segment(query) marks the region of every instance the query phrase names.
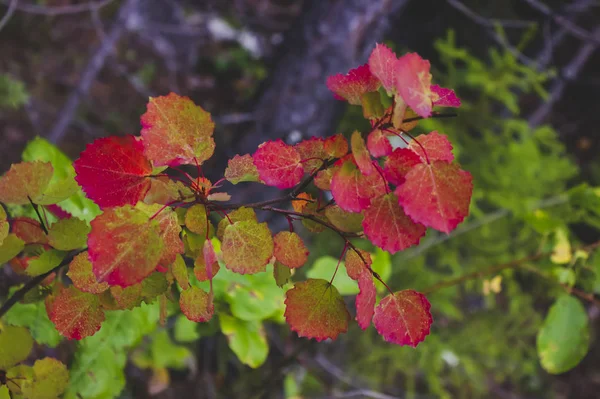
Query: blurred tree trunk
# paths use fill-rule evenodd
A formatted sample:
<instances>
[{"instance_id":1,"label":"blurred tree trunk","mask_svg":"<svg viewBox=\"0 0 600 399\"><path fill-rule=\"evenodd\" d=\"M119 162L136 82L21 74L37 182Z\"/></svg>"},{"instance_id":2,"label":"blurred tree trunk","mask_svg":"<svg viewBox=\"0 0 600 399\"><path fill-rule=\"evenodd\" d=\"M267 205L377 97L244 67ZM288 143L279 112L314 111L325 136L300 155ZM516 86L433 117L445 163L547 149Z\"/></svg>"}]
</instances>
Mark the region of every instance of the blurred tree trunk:
<instances>
[{"instance_id":1,"label":"blurred tree trunk","mask_svg":"<svg viewBox=\"0 0 600 399\"><path fill-rule=\"evenodd\" d=\"M253 153L261 142L280 138L288 141L292 132L295 139L334 134L333 130L343 109L343 104L335 100L325 84L326 78L334 73L345 73L350 69L366 62L370 51L377 42L382 40L389 26L390 17L400 12L409 0L315 0L307 3L302 18L285 38L282 55L274 65L269 79L264 85L254 110L256 121L255 127L245 134L234 135L232 142L219 146L227 152L220 158L224 161L236 154ZM226 165L220 165L218 172Z\"/></svg>"}]
</instances>

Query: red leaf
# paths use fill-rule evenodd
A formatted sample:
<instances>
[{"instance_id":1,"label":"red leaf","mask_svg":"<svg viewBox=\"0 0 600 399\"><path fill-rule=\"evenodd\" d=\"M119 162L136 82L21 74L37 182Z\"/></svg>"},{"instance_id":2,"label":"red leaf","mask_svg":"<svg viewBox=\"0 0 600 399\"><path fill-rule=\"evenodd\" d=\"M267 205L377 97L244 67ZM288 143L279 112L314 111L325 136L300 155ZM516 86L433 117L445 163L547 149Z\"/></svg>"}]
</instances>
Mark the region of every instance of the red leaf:
<instances>
[{"instance_id":1,"label":"red leaf","mask_svg":"<svg viewBox=\"0 0 600 399\"><path fill-rule=\"evenodd\" d=\"M347 154L349 149L347 139L341 134L336 134L325 139L324 144L324 149L329 157L334 158L340 158Z\"/></svg>"},{"instance_id":2,"label":"red leaf","mask_svg":"<svg viewBox=\"0 0 600 399\"><path fill-rule=\"evenodd\" d=\"M405 290L387 296L376 306L373 322L378 332L386 341L400 345L408 345L416 347L418 343L422 342L429 333L432 322L432 317L430 311L430 304L426 297L422 294L412 290Z\"/></svg>"},{"instance_id":3,"label":"red leaf","mask_svg":"<svg viewBox=\"0 0 600 399\"><path fill-rule=\"evenodd\" d=\"M23 162L16 164L12 164L8 172L0 177L0 202L8 204L20 205L29 204L29 198L34 199L41 197L48 186L53 175L53 166L48 162L37 162Z\"/></svg>"},{"instance_id":4,"label":"red leaf","mask_svg":"<svg viewBox=\"0 0 600 399\"><path fill-rule=\"evenodd\" d=\"M258 170L259 176L267 185L274 186L281 189L291 188L300 182L304 172L301 162L301 156L295 148L286 144L281 140L269 141L260 145L253 156L254 163Z\"/></svg>"},{"instance_id":5,"label":"red leaf","mask_svg":"<svg viewBox=\"0 0 600 399\"><path fill-rule=\"evenodd\" d=\"M214 151L215 145L213 138L214 124L209 113L200 107L195 105L190 98L171 93L169 95L151 98L147 105L147 111L141 118L142 129L141 134L143 138L145 155L157 166L176 166L182 164L187 164L202 163L211 157Z\"/></svg>"},{"instance_id":6,"label":"red leaf","mask_svg":"<svg viewBox=\"0 0 600 399\"><path fill-rule=\"evenodd\" d=\"M89 198L95 202L102 208L122 206L128 204L134 205L143 198L150 188L151 182L148 177L152 172L152 166L148 159L144 156L142 143L133 136L128 135L121 137L114 136L98 139L88 145L73 165L77 174L75 179Z\"/></svg>"},{"instance_id":7,"label":"red leaf","mask_svg":"<svg viewBox=\"0 0 600 399\"><path fill-rule=\"evenodd\" d=\"M440 135L437 131L433 131L428 134L421 135L410 142L408 148L412 150L420 156L421 162L433 161L438 160L452 162L454 159L452 152L453 147L446 135ZM425 155L421 146L426 150L427 158Z\"/></svg>"},{"instance_id":8,"label":"red leaf","mask_svg":"<svg viewBox=\"0 0 600 399\"><path fill-rule=\"evenodd\" d=\"M99 283L105 281L110 285L117 285L125 287L138 283L155 270L163 252L164 245L160 236L158 223L150 220L145 213L130 206L116 208L109 208L91 222L91 231L88 237L88 250L90 259L93 265L93 271Z\"/></svg>"},{"instance_id":9,"label":"red leaf","mask_svg":"<svg viewBox=\"0 0 600 399\"><path fill-rule=\"evenodd\" d=\"M334 174L331 183L331 192L339 207L347 211L354 212L359 212L367 208L370 204L372 199L381 193L386 191L386 184L377 172L369 176L364 176L360 171L352 160L346 160L341 167Z\"/></svg>"},{"instance_id":10,"label":"red leaf","mask_svg":"<svg viewBox=\"0 0 600 399\"><path fill-rule=\"evenodd\" d=\"M236 155L228 161L228 165L225 171L224 177L234 185L243 182L259 182L260 180L258 170L254 164L252 156L248 154L242 156Z\"/></svg>"},{"instance_id":11,"label":"red leaf","mask_svg":"<svg viewBox=\"0 0 600 399\"><path fill-rule=\"evenodd\" d=\"M180 300L179 301L180 307L184 315L190 320L196 322L207 322L213 317L214 311L214 306L211 298L209 294L200 288L191 285L190 288L181 292Z\"/></svg>"},{"instance_id":12,"label":"red leaf","mask_svg":"<svg viewBox=\"0 0 600 399\"><path fill-rule=\"evenodd\" d=\"M406 181L396 188L396 193L405 212L415 221L449 234L468 215L473 186L472 177L469 173L460 169L458 165L442 161L434 161L430 164L418 164L406 176Z\"/></svg>"},{"instance_id":13,"label":"red leaf","mask_svg":"<svg viewBox=\"0 0 600 399\"><path fill-rule=\"evenodd\" d=\"M441 87L438 85L432 85L431 87L433 106L452 107L457 108L461 106L460 98L458 98L453 90Z\"/></svg>"},{"instance_id":14,"label":"red leaf","mask_svg":"<svg viewBox=\"0 0 600 399\"><path fill-rule=\"evenodd\" d=\"M57 205L56 204L46 205L46 210L53 214L54 215L59 219L67 219L72 217L71 213L68 212L64 210Z\"/></svg>"},{"instance_id":15,"label":"red leaf","mask_svg":"<svg viewBox=\"0 0 600 399\"><path fill-rule=\"evenodd\" d=\"M349 71L346 75L338 74L328 77L326 83L328 88L334 93L336 98L342 100L347 100L350 104L357 105L361 105L361 96L366 93L375 91L379 88L380 84L379 80L372 74L367 64L365 64Z\"/></svg>"},{"instance_id":16,"label":"red leaf","mask_svg":"<svg viewBox=\"0 0 600 399\"><path fill-rule=\"evenodd\" d=\"M296 144L294 148L297 150L300 155L304 170L306 173L311 174L317 169L321 167L324 161L328 157L325 151L324 144L324 139L320 137L311 137L310 139L302 141Z\"/></svg>"},{"instance_id":17,"label":"red leaf","mask_svg":"<svg viewBox=\"0 0 600 399\"><path fill-rule=\"evenodd\" d=\"M416 223L408 216L407 216L399 205L397 197L392 192L374 199L370 207L365 211L364 215L363 225L365 234L373 244L393 254L397 252L419 243L421 237L425 234L426 228L422 224Z\"/></svg>"},{"instance_id":18,"label":"red leaf","mask_svg":"<svg viewBox=\"0 0 600 399\"><path fill-rule=\"evenodd\" d=\"M389 183L396 185L402 184L405 180L406 174L416 165L422 162L418 154L407 148L397 148L392 153L385 161L383 172L386 179Z\"/></svg>"},{"instance_id":19,"label":"red leaf","mask_svg":"<svg viewBox=\"0 0 600 399\"><path fill-rule=\"evenodd\" d=\"M356 310L357 312L356 319L361 329L365 330L370 324L374 314L376 299L376 288L371 273L362 273L358 280L359 292L356 298Z\"/></svg>"},{"instance_id":20,"label":"red leaf","mask_svg":"<svg viewBox=\"0 0 600 399\"><path fill-rule=\"evenodd\" d=\"M79 340L85 337L94 335L100 329L101 325L105 318L104 312L100 306L100 301L98 297L92 294L79 291L73 286L66 288L61 288L58 294L48 297L46 301L46 307L49 318L54 323L56 328L61 334L69 339L74 339Z\"/></svg>"},{"instance_id":21,"label":"red leaf","mask_svg":"<svg viewBox=\"0 0 600 399\"><path fill-rule=\"evenodd\" d=\"M408 106L409 106L419 115L423 117L430 117L432 108L431 91L431 82L430 65L429 61L422 59L417 53L409 53L399 58L396 64L396 88Z\"/></svg>"},{"instance_id":22,"label":"red leaf","mask_svg":"<svg viewBox=\"0 0 600 399\"><path fill-rule=\"evenodd\" d=\"M220 268L214 248L212 244L211 240L205 240L203 248L203 253L197 258L195 262L194 273L196 277L199 281L207 281L212 279L219 272Z\"/></svg>"},{"instance_id":23,"label":"red leaf","mask_svg":"<svg viewBox=\"0 0 600 399\"><path fill-rule=\"evenodd\" d=\"M347 331L350 316L347 310L343 299L335 287L325 280L319 279L309 279L303 282L296 283L293 288L287 291L285 302L286 306L285 315L286 320L292 330L297 332L299 336L311 338L321 341L328 338L335 339L339 334Z\"/></svg>"},{"instance_id":24,"label":"red leaf","mask_svg":"<svg viewBox=\"0 0 600 399\"><path fill-rule=\"evenodd\" d=\"M393 150L389 140L385 134L379 129L375 129L368 135L367 142L367 147L372 156L376 158L390 155Z\"/></svg>"},{"instance_id":25,"label":"red leaf","mask_svg":"<svg viewBox=\"0 0 600 399\"><path fill-rule=\"evenodd\" d=\"M370 269L372 262L370 254L366 251L360 249L358 250L362 256L362 258L354 249L349 249L346 254L345 261L345 265L347 273L349 277L355 280L359 279L361 275L366 274L371 275Z\"/></svg>"},{"instance_id":26,"label":"red leaf","mask_svg":"<svg viewBox=\"0 0 600 399\"><path fill-rule=\"evenodd\" d=\"M92 270L92 265L88 257L88 252L86 251L75 256L69 266L69 270L67 274L72 281L74 286L84 292L95 294L101 293L107 290L109 286L106 282L100 283L97 282Z\"/></svg>"},{"instance_id":27,"label":"red leaf","mask_svg":"<svg viewBox=\"0 0 600 399\"><path fill-rule=\"evenodd\" d=\"M372 74L378 78L385 89L390 94L394 91L395 87L396 64L398 59L394 52L384 44L377 44L375 48L370 55L368 63Z\"/></svg>"},{"instance_id":28,"label":"red leaf","mask_svg":"<svg viewBox=\"0 0 600 399\"><path fill-rule=\"evenodd\" d=\"M360 132L356 131L352 135L351 139L352 153L355 161L362 174L366 176L376 173L376 169L373 165L370 155L368 151L364 140Z\"/></svg>"},{"instance_id":29,"label":"red leaf","mask_svg":"<svg viewBox=\"0 0 600 399\"><path fill-rule=\"evenodd\" d=\"M293 232L283 231L275 235L274 240L274 255L277 261L290 268L298 268L304 265L308 259L309 252L299 235Z\"/></svg>"}]
</instances>

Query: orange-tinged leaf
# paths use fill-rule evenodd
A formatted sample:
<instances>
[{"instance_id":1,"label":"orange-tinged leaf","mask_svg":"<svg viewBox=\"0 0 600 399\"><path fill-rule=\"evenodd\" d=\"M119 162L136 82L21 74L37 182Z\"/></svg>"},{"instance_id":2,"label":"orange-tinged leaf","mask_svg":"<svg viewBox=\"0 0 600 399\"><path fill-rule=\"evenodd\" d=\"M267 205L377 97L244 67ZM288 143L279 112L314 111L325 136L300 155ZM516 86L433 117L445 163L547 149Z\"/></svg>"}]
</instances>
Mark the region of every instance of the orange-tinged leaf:
<instances>
[{"instance_id":1,"label":"orange-tinged leaf","mask_svg":"<svg viewBox=\"0 0 600 399\"><path fill-rule=\"evenodd\" d=\"M367 147L372 156L378 158L378 157L387 156L391 154L393 150L390 142L387 136L380 129L376 129L371 131L367 139Z\"/></svg>"},{"instance_id":2,"label":"orange-tinged leaf","mask_svg":"<svg viewBox=\"0 0 600 399\"><path fill-rule=\"evenodd\" d=\"M356 164L363 175L368 176L376 172L376 170L371 159L369 151L367 149L366 144L360 132L356 131L352 134L351 139L352 153Z\"/></svg>"},{"instance_id":3,"label":"orange-tinged leaf","mask_svg":"<svg viewBox=\"0 0 600 399\"><path fill-rule=\"evenodd\" d=\"M228 161L228 165L225 171L224 177L234 185L243 182L261 182L257 168L254 163L252 156L248 154L242 156L236 155Z\"/></svg>"},{"instance_id":4,"label":"orange-tinged leaf","mask_svg":"<svg viewBox=\"0 0 600 399\"><path fill-rule=\"evenodd\" d=\"M194 198L194 195L191 189L179 181L175 181L166 176L160 176L151 178L151 183L149 191L146 194L143 201L147 204L163 204L163 205L177 201L181 201L185 200L188 201Z\"/></svg>"},{"instance_id":5,"label":"orange-tinged leaf","mask_svg":"<svg viewBox=\"0 0 600 399\"><path fill-rule=\"evenodd\" d=\"M355 233L359 232L363 230L362 223L364 217L363 213L357 213L349 212L345 211L336 205L332 205L325 208L325 214L330 223L343 232L351 233Z\"/></svg>"},{"instance_id":6,"label":"orange-tinged leaf","mask_svg":"<svg viewBox=\"0 0 600 399\"><path fill-rule=\"evenodd\" d=\"M149 177L152 172L152 166L150 162L144 155L142 142L131 134L122 137L114 136L97 139L92 143L87 145L85 150L81 153L79 158L73 163L76 173L75 179L82 188L86 195L102 208L121 206L126 204L135 205L138 201L142 200L150 188L151 182Z\"/></svg>"},{"instance_id":7,"label":"orange-tinged leaf","mask_svg":"<svg viewBox=\"0 0 600 399\"><path fill-rule=\"evenodd\" d=\"M28 217L18 217L13 219L11 227L12 233L14 234L22 240L27 244L48 244L48 238L42 229L40 223L36 220L32 219Z\"/></svg>"},{"instance_id":8,"label":"orange-tinged leaf","mask_svg":"<svg viewBox=\"0 0 600 399\"><path fill-rule=\"evenodd\" d=\"M341 134L336 134L325 139L324 144L324 149L327 155L332 158L340 158L344 156L348 153L349 146L346 138Z\"/></svg>"},{"instance_id":9,"label":"orange-tinged leaf","mask_svg":"<svg viewBox=\"0 0 600 399\"><path fill-rule=\"evenodd\" d=\"M193 103L188 97L180 96L172 92L170 95L151 98L147 105L147 111L141 118L144 153L152 161L155 166L160 166L164 165L175 166L182 164L195 164L194 158L201 164L213 155L215 144L213 138L214 124L209 113Z\"/></svg>"},{"instance_id":10,"label":"orange-tinged leaf","mask_svg":"<svg viewBox=\"0 0 600 399\"><path fill-rule=\"evenodd\" d=\"M453 90L441 87L438 85L432 85L431 87L433 106L452 107L458 108L461 104L460 99L458 98Z\"/></svg>"},{"instance_id":11,"label":"orange-tinged leaf","mask_svg":"<svg viewBox=\"0 0 600 399\"><path fill-rule=\"evenodd\" d=\"M241 274L251 274L265 271L266 266L273 255L274 245L271 233L266 223L260 223L250 220L235 223L226 227L221 248L225 265L228 269Z\"/></svg>"},{"instance_id":12,"label":"orange-tinged leaf","mask_svg":"<svg viewBox=\"0 0 600 399\"><path fill-rule=\"evenodd\" d=\"M316 187L322 190L327 191L331 190L331 183L333 176L337 170L341 168L341 166L337 166L333 166L328 168L324 170L318 172L314 179L314 183Z\"/></svg>"},{"instance_id":13,"label":"orange-tinged leaf","mask_svg":"<svg viewBox=\"0 0 600 399\"><path fill-rule=\"evenodd\" d=\"M390 95L395 91L395 84L396 64L398 59L394 52L390 48L383 44L376 44L375 48L370 55L368 63L372 74L380 80L382 85Z\"/></svg>"},{"instance_id":14,"label":"orange-tinged leaf","mask_svg":"<svg viewBox=\"0 0 600 399\"><path fill-rule=\"evenodd\" d=\"M98 282L106 282L110 285L129 286L139 282L155 270L158 263L162 256L164 245L160 235L160 228L157 221L149 219L148 215L142 211L128 205L120 208L108 208L91 222L91 231L88 237L88 247L89 257L93 265L93 270Z\"/></svg>"},{"instance_id":15,"label":"orange-tinged leaf","mask_svg":"<svg viewBox=\"0 0 600 399\"><path fill-rule=\"evenodd\" d=\"M302 164L305 172L311 174L323 165L323 161L328 158L324 148L324 139L320 137L312 137L308 139L297 143L294 147L300 155Z\"/></svg>"},{"instance_id":16,"label":"orange-tinged leaf","mask_svg":"<svg viewBox=\"0 0 600 399\"><path fill-rule=\"evenodd\" d=\"M443 232L448 233L454 229L468 215L473 186L471 174L460 169L459 165L441 161L434 161L429 164L419 164L412 168L406 176L406 181L395 190L404 211L414 221Z\"/></svg>"},{"instance_id":17,"label":"orange-tinged leaf","mask_svg":"<svg viewBox=\"0 0 600 399\"><path fill-rule=\"evenodd\" d=\"M260 178L266 185L273 186L282 189L291 188L300 182L304 172L300 155L294 147L286 144L281 140L269 141L264 143L259 146L253 157L254 164L257 168Z\"/></svg>"},{"instance_id":18,"label":"orange-tinged leaf","mask_svg":"<svg viewBox=\"0 0 600 399\"><path fill-rule=\"evenodd\" d=\"M429 333L432 322L432 317L430 311L430 304L426 297L422 294L413 290L404 290L389 295L383 298L375 310L373 322L378 332L386 341L400 345L408 345L416 347L418 343L422 342Z\"/></svg>"},{"instance_id":19,"label":"orange-tinged leaf","mask_svg":"<svg viewBox=\"0 0 600 399\"><path fill-rule=\"evenodd\" d=\"M371 276L370 268L372 263L371 255L366 251L358 249L359 255L354 249L349 249L346 253L345 261L345 265L347 273L349 277L355 280L359 280L360 276L364 274Z\"/></svg>"},{"instance_id":20,"label":"orange-tinged leaf","mask_svg":"<svg viewBox=\"0 0 600 399\"><path fill-rule=\"evenodd\" d=\"M410 142L408 148L417 153L420 157L422 162L426 163L428 158L430 162L436 160L451 162L455 159L452 153L453 148L447 136L439 134L436 130L420 136ZM424 147L425 153L423 150Z\"/></svg>"},{"instance_id":21,"label":"orange-tinged leaf","mask_svg":"<svg viewBox=\"0 0 600 399\"><path fill-rule=\"evenodd\" d=\"M347 100L350 104L357 105L361 105L361 96L366 93L375 91L379 88L380 84L379 80L372 74L367 64L365 64L349 71L346 75L338 74L328 77L326 82L327 86L334 94L336 99L343 100Z\"/></svg>"},{"instance_id":22,"label":"orange-tinged leaf","mask_svg":"<svg viewBox=\"0 0 600 399\"><path fill-rule=\"evenodd\" d=\"M398 202L398 198L392 192L374 199L370 207L365 211L364 216L363 225L365 234L373 244L393 254L397 252L419 243L420 239L426 232L426 227L419 223L416 223L403 211Z\"/></svg>"},{"instance_id":23,"label":"orange-tinged leaf","mask_svg":"<svg viewBox=\"0 0 600 399\"><path fill-rule=\"evenodd\" d=\"M175 279L180 287L184 290L188 289L190 287L189 280L188 270L185 262L183 258L177 253L175 260L171 266L171 271Z\"/></svg>"},{"instance_id":24,"label":"orange-tinged leaf","mask_svg":"<svg viewBox=\"0 0 600 399\"><path fill-rule=\"evenodd\" d=\"M158 264L166 267L174 262L176 255L184 253L184 245L180 235L182 230L179 224L177 214L169 207L164 207L158 204L152 205L147 205L139 202L136 208L141 210L159 224L159 234L164 246L164 250Z\"/></svg>"},{"instance_id":25,"label":"orange-tinged leaf","mask_svg":"<svg viewBox=\"0 0 600 399\"><path fill-rule=\"evenodd\" d=\"M0 201L7 204L20 205L29 204L29 197L35 202L35 198L41 197L48 186L53 175L53 166L48 162L23 162L11 165L10 169L0 179Z\"/></svg>"},{"instance_id":26,"label":"orange-tinged leaf","mask_svg":"<svg viewBox=\"0 0 600 399\"><path fill-rule=\"evenodd\" d=\"M292 205L293 208L295 212L302 213L308 204L311 203L315 202L315 199L309 194L305 192L298 194L295 199L291 201Z\"/></svg>"},{"instance_id":27,"label":"orange-tinged leaf","mask_svg":"<svg viewBox=\"0 0 600 399\"><path fill-rule=\"evenodd\" d=\"M363 175L352 160L348 160L334 173L331 184L331 192L337 204L344 210L351 212L359 212L369 207L372 199L386 191L386 183L378 172L368 176Z\"/></svg>"},{"instance_id":28,"label":"orange-tinged leaf","mask_svg":"<svg viewBox=\"0 0 600 399\"><path fill-rule=\"evenodd\" d=\"M35 362L33 366L33 379L30 381L25 380L21 387L24 399L54 399L60 396L67 388L69 381L69 372L64 364L57 359L46 357Z\"/></svg>"},{"instance_id":29,"label":"orange-tinged leaf","mask_svg":"<svg viewBox=\"0 0 600 399\"><path fill-rule=\"evenodd\" d=\"M356 319L361 329L366 330L371 322L375 311L376 295L376 288L371 273L362 273L358 279L359 293L356 298Z\"/></svg>"},{"instance_id":30,"label":"orange-tinged leaf","mask_svg":"<svg viewBox=\"0 0 600 399\"><path fill-rule=\"evenodd\" d=\"M1 245L4 239L8 236L9 230L9 224L7 219L7 215L3 207L1 205L0 208L0 245Z\"/></svg>"},{"instance_id":31,"label":"orange-tinged leaf","mask_svg":"<svg viewBox=\"0 0 600 399\"><path fill-rule=\"evenodd\" d=\"M200 288L191 285L190 288L182 292L179 301L180 307L184 315L190 320L196 322L207 322L213 317L214 311L214 306L211 298L209 294Z\"/></svg>"},{"instance_id":32,"label":"orange-tinged leaf","mask_svg":"<svg viewBox=\"0 0 600 399\"><path fill-rule=\"evenodd\" d=\"M75 256L69 265L69 270L67 274L72 281L75 287L84 292L95 294L101 293L107 290L109 286L107 282L98 283L92 269L92 265L89 260L87 250Z\"/></svg>"},{"instance_id":33,"label":"orange-tinged leaf","mask_svg":"<svg viewBox=\"0 0 600 399\"><path fill-rule=\"evenodd\" d=\"M238 222L242 221L249 220L257 221L257 217L254 209L245 207L241 207L227 214L228 217L224 218L220 221L218 225L216 234L218 239L222 241L225 230L229 225Z\"/></svg>"},{"instance_id":34,"label":"orange-tinged leaf","mask_svg":"<svg viewBox=\"0 0 600 399\"><path fill-rule=\"evenodd\" d=\"M292 330L297 332L299 336L311 338L320 341L330 338L335 339L339 334L347 331L350 318L343 299L335 287L325 280L319 279L309 279L302 282L296 283L293 288L287 291L285 302L286 306L285 315L286 320Z\"/></svg>"},{"instance_id":35,"label":"orange-tinged leaf","mask_svg":"<svg viewBox=\"0 0 600 399\"><path fill-rule=\"evenodd\" d=\"M429 61L422 59L417 53L407 53L398 59L396 63L396 89L408 106L409 106L419 115L425 118L431 116L432 106L432 102L430 65Z\"/></svg>"},{"instance_id":36,"label":"orange-tinged leaf","mask_svg":"<svg viewBox=\"0 0 600 399\"><path fill-rule=\"evenodd\" d=\"M274 236L274 255L277 261L290 268L298 268L304 265L308 259L309 252L301 238L297 233L286 231L281 231Z\"/></svg>"},{"instance_id":37,"label":"orange-tinged leaf","mask_svg":"<svg viewBox=\"0 0 600 399\"><path fill-rule=\"evenodd\" d=\"M92 294L83 292L72 286L68 288L60 288L57 294L48 297L46 305L49 318L54 324L59 333L69 339L74 339L79 340L85 337L94 335L100 329L101 325L105 318L104 312L101 308L99 298Z\"/></svg>"}]
</instances>

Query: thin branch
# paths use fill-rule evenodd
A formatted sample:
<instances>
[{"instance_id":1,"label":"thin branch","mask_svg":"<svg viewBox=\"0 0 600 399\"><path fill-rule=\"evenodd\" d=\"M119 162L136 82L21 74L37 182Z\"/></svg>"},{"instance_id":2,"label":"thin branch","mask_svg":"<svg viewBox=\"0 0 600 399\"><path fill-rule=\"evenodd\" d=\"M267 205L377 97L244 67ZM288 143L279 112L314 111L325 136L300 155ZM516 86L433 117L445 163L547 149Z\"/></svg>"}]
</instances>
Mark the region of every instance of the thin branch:
<instances>
[{"instance_id":1,"label":"thin branch","mask_svg":"<svg viewBox=\"0 0 600 399\"><path fill-rule=\"evenodd\" d=\"M597 46L600 45L600 39L596 33L592 33L582 28L569 19L553 11L552 9L542 2L538 0L523 0L533 8L551 18L559 25L565 29L574 36L588 43L593 43Z\"/></svg>"},{"instance_id":2,"label":"thin branch","mask_svg":"<svg viewBox=\"0 0 600 399\"><path fill-rule=\"evenodd\" d=\"M78 250L72 251L66 256L60 264L51 270L38 276L34 277L30 280L21 288L14 293L0 308L0 319L17 303L23 299L28 292L40 284L45 278L61 269L63 267L67 265L72 261L74 257L86 250L87 248Z\"/></svg>"},{"instance_id":3,"label":"thin branch","mask_svg":"<svg viewBox=\"0 0 600 399\"><path fill-rule=\"evenodd\" d=\"M558 79L553 85L550 91L550 96L547 101L541 104L532 114L528 119L528 124L532 127L539 126L551 112L555 104L559 101L563 94L568 82L574 80L579 74L588 60L600 45L600 41L589 41L583 45L570 63L563 69L562 73L563 79ZM600 40L600 25L595 28L593 35Z\"/></svg>"},{"instance_id":4,"label":"thin branch","mask_svg":"<svg viewBox=\"0 0 600 399\"><path fill-rule=\"evenodd\" d=\"M130 15L135 9L139 0L126 0L120 9L117 17L110 31L91 57L82 74L79 82L77 86L73 91L60 111L58 119L48 135L49 141L56 144L63 138L74 117L82 97L86 94L95 80L98 74L103 67L106 59L113 50L116 44L125 30L127 21ZM91 5L85 4L86 10L89 11Z\"/></svg>"},{"instance_id":5,"label":"thin branch","mask_svg":"<svg viewBox=\"0 0 600 399\"><path fill-rule=\"evenodd\" d=\"M480 278L489 275L494 274L506 269L521 267L525 266L529 262L539 260L552 255L553 251L549 251L545 252L541 252L523 257L509 262L491 266L471 273L465 274L456 278L440 282L420 291L425 294L427 294L446 288L458 285L464 282ZM577 295L596 304L600 304L600 301L584 292L561 284L565 288ZM588 252L600 246L600 240L594 243L580 248L582 250ZM542 272L537 273L547 277Z\"/></svg>"},{"instance_id":6,"label":"thin branch","mask_svg":"<svg viewBox=\"0 0 600 399\"><path fill-rule=\"evenodd\" d=\"M512 46L504 37L495 31L495 25L498 24L507 27L507 21L488 19L476 13L459 0L446 0L450 5L478 24L487 28L486 31L498 44L505 48L515 56L520 61L527 66L535 65L535 61L525 55L520 51ZM530 22L529 23L518 21L522 23L517 27L525 27L530 26L534 23ZM508 27L515 27L513 22L513 25Z\"/></svg>"},{"instance_id":7,"label":"thin branch","mask_svg":"<svg viewBox=\"0 0 600 399\"><path fill-rule=\"evenodd\" d=\"M116 0L102 0L97 2L91 2L87 4L82 4L59 6L52 6L54 7L31 4L19 4L16 8L20 11L27 13L50 16L66 15L71 14L85 13L95 9L97 10L106 6L115 1ZM3 4L8 4L8 0L1 0ZM11 1L16 3L18 1Z\"/></svg>"},{"instance_id":8,"label":"thin branch","mask_svg":"<svg viewBox=\"0 0 600 399\"><path fill-rule=\"evenodd\" d=\"M8 5L8 9L6 13L0 21L0 32L4 27L9 21L16 10L18 4L18 0L11 0L10 4Z\"/></svg>"}]
</instances>

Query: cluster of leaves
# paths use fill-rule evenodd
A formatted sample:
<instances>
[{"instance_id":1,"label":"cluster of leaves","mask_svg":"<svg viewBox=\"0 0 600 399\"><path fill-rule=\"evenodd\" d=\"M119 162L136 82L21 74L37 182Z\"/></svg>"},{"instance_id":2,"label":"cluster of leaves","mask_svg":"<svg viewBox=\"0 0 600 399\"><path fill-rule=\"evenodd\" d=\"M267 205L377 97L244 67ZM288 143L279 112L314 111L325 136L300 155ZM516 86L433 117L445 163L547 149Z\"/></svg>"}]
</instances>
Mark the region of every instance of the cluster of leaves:
<instances>
[{"instance_id":1,"label":"cluster of leaves","mask_svg":"<svg viewBox=\"0 0 600 399\"><path fill-rule=\"evenodd\" d=\"M62 336L77 340L97 334L109 311L131 309L158 299L161 321L167 317L169 304L175 302L189 321L204 323L213 318L218 273L257 274L272 268L275 282L281 287L288 282L293 270L304 266L309 253L292 222L299 221L311 232L334 231L344 240L346 274L359 285L355 317L363 330L372 323L386 341L415 347L429 333L432 320L429 301L422 294L411 289L393 292L373 269L370 254L356 248L349 238L362 237L391 254L418 244L428 226L445 233L451 232L468 214L472 188L471 175L456 164L448 138L434 131L414 139L408 132L421 120L435 115L433 106L460 106L454 91L431 84L430 63L413 53L398 58L389 48L378 44L366 65L327 79L327 85L338 98L360 106L372 129L365 137L355 130L349 143L343 135L310 139L291 146L280 140L263 143L254 154L232 157L223 178L214 184L202 176L202 164L213 155L215 145L211 115L185 97L174 94L150 99L146 113L141 118L141 138L130 135L101 138L88 145L70 169L54 168L52 162L28 161L13 165L0 180L0 201L9 207L8 215L0 206L0 263L9 262L15 272L29 276L44 288L34 292L43 301L49 318ZM351 316L333 282L340 262L329 280L312 278L295 283L285 294L285 320L298 335L318 340L333 339L347 330ZM231 204L229 194L217 190L225 183L253 182L291 190L280 198L252 204ZM273 234L266 223L259 222L256 210L279 214L289 220L290 230ZM390 293L378 302L374 279L383 284ZM100 208L86 213L76 203L90 200ZM316 199L305 191L312 182L320 192ZM18 207L30 207L37 218L21 215ZM196 177L181 168L186 164L196 168ZM220 327L231 329L224 317ZM290 203L293 210L275 206ZM215 228L214 216L222 216ZM80 186L87 198L78 196ZM66 266L69 272L58 274Z\"/></svg>"}]
</instances>

